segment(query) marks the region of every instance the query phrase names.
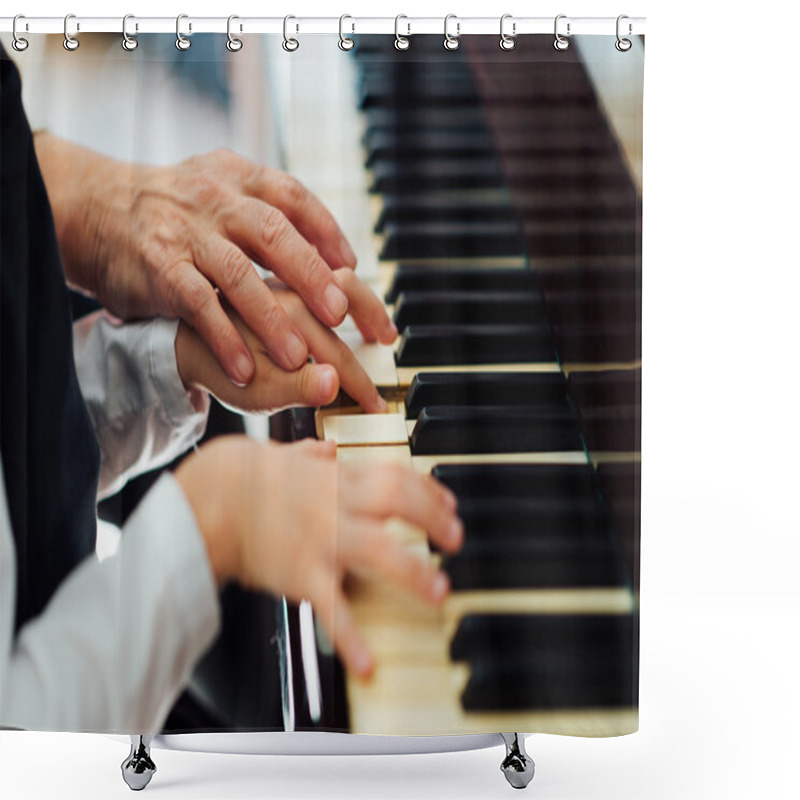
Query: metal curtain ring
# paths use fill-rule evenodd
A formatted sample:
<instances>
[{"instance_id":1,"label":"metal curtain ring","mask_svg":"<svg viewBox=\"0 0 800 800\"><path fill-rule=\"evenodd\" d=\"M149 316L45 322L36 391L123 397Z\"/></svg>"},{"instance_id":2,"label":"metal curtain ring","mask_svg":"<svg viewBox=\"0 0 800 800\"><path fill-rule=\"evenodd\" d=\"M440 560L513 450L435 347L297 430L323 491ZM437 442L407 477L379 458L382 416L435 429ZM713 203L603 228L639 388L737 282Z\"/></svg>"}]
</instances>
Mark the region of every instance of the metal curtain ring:
<instances>
[{"instance_id":1,"label":"metal curtain ring","mask_svg":"<svg viewBox=\"0 0 800 800\"><path fill-rule=\"evenodd\" d=\"M231 52L237 52L242 49L243 45L242 40L234 37L231 32L231 24L234 19L239 19L238 15L232 15L228 17L227 28L227 38L226 47ZM241 25L240 30L241 32Z\"/></svg>"},{"instance_id":2,"label":"metal curtain ring","mask_svg":"<svg viewBox=\"0 0 800 800\"><path fill-rule=\"evenodd\" d=\"M68 23L70 19L74 19L77 15L73 14L66 14L64 21L64 38L63 47L69 51L74 51L78 49L80 43L77 38L70 36L68 32ZM79 31L79 24L76 24L76 30Z\"/></svg>"},{"instance_id":3,"label":"metal curtain ring","mask_svg":"<svg viewBox=\"0 0 800 800\"><path fill-rule=\"evenodd\" d=\"M188 18L188 14L179 14L176 19L176 40L175 44L176 48L182 51L188 50L191 45L191 40L181 35L180 28L181 20ZM189 29L191 32L191 23Z\"/></svg>"},{"instance_id":4,"label":"metal curtain ring","mask_svg":"<svg viewBox=\"0 0 800 800\"><path fill-rule=\"evenodd\" d=\"M399 21L402 19L407 19L406 15L402 14L395 17L395 40L394 45L397 50L402 51L408 50L410 46L410 38L406 38L411 36L410 23L407 23L407 35L404 37L399 34Z\"/></svg>"},{"instance_id":5,"label":"metal curtain ring","mask_svg":"<svg viewBox=\"0 0 800 800\"><path fill-rule=\"evenodd\" d=\"M566 19L566 15L560 14L555 17L554 30L555 39L554 40L554 46L556 50L563 51L568 49L570 45L569 39L566 38L560 35L558 29L558 24L560 19ZM568 21L567 26L567 35L570 36L570 24Z\"/></svg>"},{"instance_id":6,"label":"metal curtain ring","mask_svg":"<svg viewBox=\"0 0 800 800\"><path fill-rule=\"evenodd\" d=\"M460 45L459 37L460 35L460 22L456 21L456 35L452 36L448 31L448 23L450 19L457 19L456 14L449 14L445 17L444 24L444 39L443 46L448 50L453 51L458 49Z\"/></svg>"},{"instance_id":7,"label":"metal curtain ring","mask_svg":"<svg viewBox=\"0 0 800 800\"><path fill-rule=\"evenodd\" d=\"M19 36L17 32L17 23L19 19L25 19L24 15L18 14L13 18L12 31L13 39L12 46L16 52L21 52L27 49L29 45L28 40ZM27 30L27 23L26 28Z\"/></svg>"},{"instance_id":8,"label":"metal curtain ring","mask_svg":"<svg viewBox=\"0 0 800 800\"><path fill-rule=\"evenodd\" d=\"M123 17L122 28L122 39L121 44L122 48L129 52L135 50L138 45L138 40L128 35L127 30L127 20L136 18L131 14L127 14ZM137 29L138 31L138 24Z\"/></svg>"},{"instance_id":9,"label":"metal curtain ring","mask_svg":"<svg viewBox=\"0 0 800 800\"><path fill-rule=\"evenodd\" d=\"M499 44L500 48L507 51L513 49L516 43L514 38L516 35L516 23L512 21L512 33L510 36L504 32L505 20L513 18L511 14L503 14L500 20L500 39Z\"/></svg>"},{"instance_id":10,"label":"metal curtain ring","mask_svg":"<svg viewBox=\"0 0 800 800\"><path fill-rule=\"evenodd\" d=\"M629 19L627 15L621 15L617 18L616 29L616 36L617 40L615 44L616 49L621 52L625 52L631 49L632 43L628 38L621 38L620 31L620 24L623 19ZM629 22L628 27L629 29L628 34L632 34L632 26Z\"/></svg>"},{"instance_id":11,"label":"metal curtain ring","mask_svg":"<svg viewBox=\"0 0 800 800\"><path fill-rule=\"evenodd\" d=\"M348 51L352 49L355 43L353 39L345 37L343 31L343 24L346 19L352 19L351 15L345 14L340 17L339 24L339 39L338 46L343 51ZM354 32L354 22L351 26L351 32Z\"/></svg>"},{"instance_id":12,"label":"metal curtain ring","mask_svg":"<svg viewBox=\"0 0 800 800\"><path fill-rule=\"evenodd\" d=\"M283 36L284 40L282 44L283 49L288 52L293 52L297 50L299 46L299 41L295 38L289 38L287 32L289 19L290 20L296 19L296 16L288 15L284 18L283 29ZM299 30L299 26L296 25L296 30Z\"/></svg>"}]
</instances>

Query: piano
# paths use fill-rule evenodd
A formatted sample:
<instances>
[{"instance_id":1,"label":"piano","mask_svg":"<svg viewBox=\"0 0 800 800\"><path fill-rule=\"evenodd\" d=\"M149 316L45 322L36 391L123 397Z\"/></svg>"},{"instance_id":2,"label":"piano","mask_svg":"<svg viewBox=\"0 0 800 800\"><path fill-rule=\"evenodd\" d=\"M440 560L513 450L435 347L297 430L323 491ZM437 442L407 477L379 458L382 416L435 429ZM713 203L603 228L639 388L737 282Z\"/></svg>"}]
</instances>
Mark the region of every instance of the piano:
<instances>
[{"instance_id":1,"label":"piano","mask_svg":"<svg viewBox=\"0 0 800 800\"><path fill-rule=\"evenodd\" d=\"M393 532L423 559L441 560L454 591L442 609L432 609L385 582L361 578L346 586L357 621L376 657L376 674L368 684L343 674L322 637L308 673L309 636L293 635L296 726L405 736L524 731L603 736L634 732L638 726L638 647L641 324L641 244L640 119L614 128L612 110L626 104L618 89L605 97L594 56L583 61L580 45L558 53L549 37L525 37L513 51L500 51L495 37L467 37L457 52L445 51L439 36L415 36L408 52L394 50L392 37L359 36L351 57L320 40L314 60L289 62L294 88L286 133L286 168L314 189L338 216L360 259L358 272L382 296L401 334L394 348L364 343L347 322L340 330L390 404L387 415L366 415L344 395L327 409L287 411L271 420L273 436L289 439L312 435L338 442L338 459L363 464L393 461L433 474L455 492L465 527L465 548L451 558L432 551L424 533L396 522ZM321 59L331 79L319 81Z\"/></svg>"}]
</instances>

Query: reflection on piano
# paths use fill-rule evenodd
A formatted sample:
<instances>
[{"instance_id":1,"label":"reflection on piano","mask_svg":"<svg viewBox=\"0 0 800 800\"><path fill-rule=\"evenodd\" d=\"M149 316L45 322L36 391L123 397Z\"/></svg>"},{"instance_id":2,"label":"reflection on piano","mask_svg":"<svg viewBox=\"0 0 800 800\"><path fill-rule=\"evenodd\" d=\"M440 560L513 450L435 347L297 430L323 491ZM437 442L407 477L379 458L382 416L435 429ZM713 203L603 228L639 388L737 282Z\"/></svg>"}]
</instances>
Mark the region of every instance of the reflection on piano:
<instances>
[{"instance_id":1,"label":"reflection on piano","mask_svg":"<svg viewBox=\"0 0 800 800\"><path fill-rule=\"evenodd\" d=\"M443 609L432 609L383 582L354 578L347 587L358 623L377 658L377 673L368 685L344 677L345 698L324 692L322 719L299 715L298 724L373 733L412 735L521 730L608 736L636 730L638 697L638 570L641 335L641 197L576 48L556 53L550 37L527 37L514 51L499 51L494 37L469 37L457 53L443 50L440 37L414 37L412 49L398 54L390 37L359 37L354 52L357 98L364 124L362 170L373 216L357 230L356 213L346 208L354 194L328 199L324 182L304 162L322 144L308 127L296 131L298 144L288 166L338 211L362 261L359 268L384 297L402 336L394 348L353 343L355 351L390 403L390 414L365 416L344 397L311 419L310 412L287 412L273 422L273 431L289 438L311 434L337 441L342 461L396 461L433 474L456 493L466 532L463 551L442 561L454 591ZM422 532L397 524L393 531L423 558L439 559ZM340 678L331 660L321 660L322 684L334 687ZM379 261L371 261L366 245L377 233Z\"/></svg>"}]
</instances>

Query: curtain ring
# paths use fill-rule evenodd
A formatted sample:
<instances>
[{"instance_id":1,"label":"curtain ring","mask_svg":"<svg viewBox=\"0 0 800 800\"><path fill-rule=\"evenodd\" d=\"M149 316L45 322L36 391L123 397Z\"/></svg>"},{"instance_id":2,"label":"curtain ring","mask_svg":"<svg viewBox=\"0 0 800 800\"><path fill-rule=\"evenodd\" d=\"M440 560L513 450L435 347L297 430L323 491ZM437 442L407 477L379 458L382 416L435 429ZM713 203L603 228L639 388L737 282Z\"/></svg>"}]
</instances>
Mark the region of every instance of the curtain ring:
<instances>
[{"instance_id":1,"label":"curtain ring","mask_svg":"<svg viewBox=\"0 0 800 800\"><path fill-rule=\"evenodd\" d=\"M555 39L554 40L554 48L559 51L564 51L568 49L570 45L569 39L560 35L558 31L558 24L560 19L566 19L566 15L560 14L555 17L554 30ZM570 36L570 24L568 21L567 26L567 36Z\"/></svg>"},{"instance_id":2,"label":"curtain ring","mask_svg":"<svg viewBox=\"0 0 800 800\"><path fill-rule=\"evenodd\" d=\"M499 44L500 48L507 51L514 49L516 43L514 38L516 35L516 23L512 21L512 32L510 36L504 32L505 19L512 19L512 14L503 14L500 20L500 39Z\"/></svg>"},{"instance_id":3,"label":"curtain ring","mask_svg":"<svg viewBox=\"0 0 800 800\"><path fill-rule=\"evenodd\" d=\"M621 52L625 52L631 49L632 43L628 38L621 38L620 31L620 24L623 19L629 19L627 15L621 15L617 18L616 29L616 36L617 40L615 44L616 49ZM628 35L631 35L632 31L632 27L631 23L627 23L629 28Z\"/></svg>"},{"instance_id":4,"label":"curtain ring","mask_svg":"<svg viewBox=\"0 0 800 800\"><path fill-rule=\"evenodd\" d=\"M13 18L12 31L13 39L12 46L16 52L21 52L27 49L29 45L28 40L19 36L17 32L17 23L19 19L25 19L24 15L18 14Z\"/></svg>"},{"instance_id":5,"label":"curtain ring","mask_svg":"<svg viewBox=\"0 0 800 800\"><path fill-rule=\"evenodd\" d=\"M299 47L299 41L295 38L288 37L288 24L289 20L296 19L296 16L288 15L284 18L283 29L283 36L284 40L282 44L283 49L288 52L295 52ZM299 30L299 26L296 26L296 30Z\"/></svg>"},{"instance_id":6,"label":"curtain ring","mask_svg":"<svg viewBox=\"0 0 800 800\"><path fill-rule=\"evenodd\" d=\"M127 21L130 19L135 19L134 15L130 14L126 14L123 18L122 27L122 38L121 45L124 50L130 52L136 49L138 45L138 40L128 35L127 30ZM138 24L137 29L138 31Z\"/></svg>"},{"instance_id":7,"label":"curtain ring","mask_svg":"<svg viewBox=\"0 0 800 800\"><path fill-rule=\"evenodd\" d=\"M191 40L181 35L180 28L181 20L188 18L188 14L179 14L176 19L176 40L175 45L178 50L183 51L188 50L191 45ZM188 29L191 31L191 24Z\"/></svg>"},{"instance_id":8,"label":"curtain ring","mask_svg":"<svg viewBox=\"0 0 800 800\"><path fill-rule=\"evenodd\" d=\"M80 43L77 38L70 36L68 32L68 23L70 19L76 18L76 14L66 14L64 21L64 38L63 47L69 51L74 51L78 49ZM76 30L79 31L79 24L76 24Z\"/></svg>"},{"instance_id":9,"label":"curtain ring","mask_svg":"<svg viewBox=\"0 0 800 800\"><path fill-rule=\"evenodd\" d=\"M406 38L411 36L410 23L407 23L408 30L406 36L401 36L399 33L399 21L402 19L407 19L406 15L402 14L395 17L395 40L394 45L397 50L402 51L408 50L410 46L410 38Z\"/></svg>"},{"instance_id":10,"label":"curtain ring","mask_svg":"<svg viewBox=\"0 0 800 800\"><path fill-rule=\"evenodd\" d=\"M449 14L445 17L444 26L444 39L443 46L450 51L454 51L458 49L460 45L459 37L460 35L460 22L456 21L456 35L452 36L448 31L448 23L450 19L457 19L456 14Z\"/></svg>"},{"instance_id":11,"label":"curtain ring","mask_svg":"<svg viewBox=\"0 0 800 800\"><path fill-rule=\"evenodd\" d=\"M231 24L234 19L239 19L238 15L232 15L228 17L227 28L227 38L226 47L231 52L237 52L241 50L243 46L242 40L234 37L231 32ZM241 32L241 25L240 30Z\"/></svg>"},{"instance_id":12,"label":"curtain ring","mask_svg":"<svg viewBox=\"0 0 800 800\"><path fill-rule=\"evenodd\" d=\"M355 43L353 39L345 37L343 31L343 24L345 19L353 19L349 14L343 14L339 20L339 39L338 46L343 51L348 51L352 49ZM351 25L352 32L354 32L354 24Z\"/></svg>"}]
</instances>

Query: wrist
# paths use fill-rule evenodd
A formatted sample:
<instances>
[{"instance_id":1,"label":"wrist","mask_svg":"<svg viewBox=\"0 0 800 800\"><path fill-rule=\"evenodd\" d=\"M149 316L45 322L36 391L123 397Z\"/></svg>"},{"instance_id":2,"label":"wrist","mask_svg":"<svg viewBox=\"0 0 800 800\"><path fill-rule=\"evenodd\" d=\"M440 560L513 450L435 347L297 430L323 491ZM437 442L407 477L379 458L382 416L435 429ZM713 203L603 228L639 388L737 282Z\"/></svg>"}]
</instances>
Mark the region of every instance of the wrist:
<instances>
[{"instance_id":1,"label":"wrist","mask_svg":"<svg viewBox=\"0 0 800 800\"><path fill-rule=\"evenodd\" d=\"M218 588L222 588L239 574L238 549L239 541L235 516L235 506L230 506L230 502L236 503L235 485L229 488L228 481L236 481L237 472L236 465L241 462L241 458L228 459L226 451L232 447L237 451L240 446L235 437L220 437L183 461L174 474L191 508L203 539L210 567Z\"/></svg>"},{"instance_id":2,"label":"wrist","mask_svg":"<svg viewBox=\"0 0 800 800\"><path fill-rule=\"evenodd\" d=\"M205 388L200 386L195 368L197 360L197 338L193 331L184 322L180 320L175 337L175 353L177 370L181 381L187 392L198 389Z\"/></svg>"}]
</instances>

